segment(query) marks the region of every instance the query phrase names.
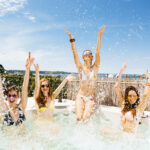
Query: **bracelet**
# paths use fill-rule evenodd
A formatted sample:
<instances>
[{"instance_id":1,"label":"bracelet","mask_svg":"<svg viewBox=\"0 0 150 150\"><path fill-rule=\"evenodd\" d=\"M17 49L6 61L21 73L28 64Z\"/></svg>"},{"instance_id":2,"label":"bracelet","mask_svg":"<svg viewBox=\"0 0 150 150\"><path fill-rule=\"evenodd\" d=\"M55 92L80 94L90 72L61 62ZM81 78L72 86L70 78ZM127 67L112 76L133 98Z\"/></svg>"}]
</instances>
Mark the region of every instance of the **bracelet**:
<instances>
[{"instance_id":1,"label":"bracelet","mask_svg":"<svg viewBox=\"0 0 150 150\"><path fill-rule=\"evenodd\" d=\"M150 86L150 83L146 83L146 86Z\"/></svg>"},{"instance_id":2,"label":"bracelet","mask_svg":"<svg viewBox=\"0 0 150 150\"><path fill-rule=\"evenodd\" d=\"M76 41L75 40L74 38L72 39L70 39L70 41L71 43Z\"/></svg>"}]
</instances>

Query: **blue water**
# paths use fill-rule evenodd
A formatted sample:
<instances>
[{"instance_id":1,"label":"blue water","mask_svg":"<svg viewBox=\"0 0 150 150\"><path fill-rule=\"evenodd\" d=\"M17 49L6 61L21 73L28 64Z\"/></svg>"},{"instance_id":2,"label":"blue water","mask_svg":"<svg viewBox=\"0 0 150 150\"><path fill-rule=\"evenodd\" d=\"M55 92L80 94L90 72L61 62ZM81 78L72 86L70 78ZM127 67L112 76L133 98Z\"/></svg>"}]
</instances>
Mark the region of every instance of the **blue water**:
<instances>
[{"instance_id":1,"label":"blue water","mask_svg":"<svg viewBox=\"0 0 150 150\"><path fill-rule=\"evenodd\" d=\"M142 75L136 74L126 74L128 75L124 74L123 73L122 78L127 78L125 77L130 78L136 78L136 79L140 77ZM46 75L57 76L66 77L68 74L48 74ZM103 78L107 78L109 74L98 74L98 77ZM113 78L116 78L116 75L118 74L112 74ZM77 77L78 77L78 74L74 73L76 74L72 74ZM42 74L41 73L41 75L42 75Z\"/></svg>"}]
</instances>

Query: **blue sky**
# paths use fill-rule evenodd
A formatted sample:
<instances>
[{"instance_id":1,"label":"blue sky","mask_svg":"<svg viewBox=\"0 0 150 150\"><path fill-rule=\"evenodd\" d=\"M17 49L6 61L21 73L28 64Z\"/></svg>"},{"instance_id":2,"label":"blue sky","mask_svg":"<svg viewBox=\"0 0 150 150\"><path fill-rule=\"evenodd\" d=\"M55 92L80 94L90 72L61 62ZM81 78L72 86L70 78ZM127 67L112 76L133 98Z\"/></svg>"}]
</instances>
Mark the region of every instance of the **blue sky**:
<instances>
[{"instance_id":1,"label":"blue sky","mask_svg":"<svg viewBox=\"0 0 150 150\"><path fill-rule=\"evenodd\" d=\"M106 30L102 36L100 57L101 55L101 64L99 69L99 73L115 73L119 72L120 68L125 60L129 63L125 73L145 73L148 68L150 69L150 8L150 0L74 0L0 0L0 63L7 69L25 69L25 60L30 49L32 56L36 57L34 62L39 64L40 70L55 71L71 71L75 72L77 71L75 66L69 40L68 36L64 33L64 29L70 31L74 36L76 40L76 46L79 56L82 62L82 51L85 49L91 49L94 54L96 46L98 30L103 24L106 25ZM31 70L34 70L33 66Z\"/></svg>"}]
</instances>

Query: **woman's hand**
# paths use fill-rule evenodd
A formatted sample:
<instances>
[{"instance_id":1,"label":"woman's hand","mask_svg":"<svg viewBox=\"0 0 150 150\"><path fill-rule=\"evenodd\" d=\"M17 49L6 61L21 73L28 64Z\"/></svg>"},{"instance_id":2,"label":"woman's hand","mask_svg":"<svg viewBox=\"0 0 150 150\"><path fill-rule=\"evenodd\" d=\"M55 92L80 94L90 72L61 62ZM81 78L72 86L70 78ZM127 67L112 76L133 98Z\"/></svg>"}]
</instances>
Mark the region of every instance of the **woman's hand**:
<instances>
[{"instance_id":1,"label":"woman's hand","mask_svg":"<svg viewBox=\"0 0 150 150\"><path fill-rule=\"evenodd\" d=\"M66 30L63 31L66 32L70 38L71 39L73 39L74 38L72 34Z\"/></svg>"},{"instance_id":2,"label":"woman's hand","mask_svg":"<svg viewBox=\"0 0 150 150\"><path fill-rule=\"evenodd\" d=\"M99 30L99 34L97 35L101 35L104 31L106 27L104 24Z\"/></svg>"},{"instance_id":3,"label":"woman's hand","mask_svg":"<svg viewBox=\"0 0 150 150\"><path fill-rule=\"evenodd\" d=\"M125 62L122 66L121 70L120 71L119 75L117 75L118 80L115 85L114 87L116 87L114 88L120 87L121 77L122 79L122 74L126 68L128 63L129 62Z\"/></svg>"},{"instance_id":4,"label":"woman's hand","mask_svg":"<svg viewBox=\"0 0 150 150\"><path fill-rule=\"evenodd\" d=\"M127 67L128 62L125 62L122 67L121 70L121 72L125 72L124 71Z\"/></svg>"},{"instance_id":5,"label":"woman's hand","mask_svg":"<svg viewBox=\"0 0 150 150\"><path fill-rule=\"evenodd\" d=\"M34 61L34 58L30 58L29 60L29 57L26 61L26 69L30 69L30 68Z\"/></svg>"},{"instance_id":6,"label":"woman's hand","mask_svg":"<svg viewBox=\"0 0 150 150\"><path fill-rule=\"evenodd\" d=\"M38 64L34 64L34 69L35 67L36 72L39 72L39 65Z\"/></svg>"}]
</instances>

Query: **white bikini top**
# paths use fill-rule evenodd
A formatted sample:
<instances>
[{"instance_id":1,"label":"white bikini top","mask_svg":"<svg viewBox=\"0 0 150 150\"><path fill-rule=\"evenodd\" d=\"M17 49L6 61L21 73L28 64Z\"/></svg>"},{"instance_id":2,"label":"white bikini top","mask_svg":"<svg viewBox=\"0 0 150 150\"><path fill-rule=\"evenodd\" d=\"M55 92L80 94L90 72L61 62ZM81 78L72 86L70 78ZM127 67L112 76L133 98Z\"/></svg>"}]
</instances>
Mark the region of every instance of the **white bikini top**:
<instances>
[{"instance_id":1,"label":"white bikini top","mask_svg":"<svg viewBox=\"0 0 150 150\"><path fill-rule=\"evenodd\" d=\"M80 80L96 80L96 75L94 71L93 69L91 73L90 74L90 75L89 79L88 79L83 70L82 70L79 75Z\"/></svg>"}]
</instances>

